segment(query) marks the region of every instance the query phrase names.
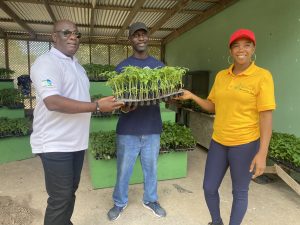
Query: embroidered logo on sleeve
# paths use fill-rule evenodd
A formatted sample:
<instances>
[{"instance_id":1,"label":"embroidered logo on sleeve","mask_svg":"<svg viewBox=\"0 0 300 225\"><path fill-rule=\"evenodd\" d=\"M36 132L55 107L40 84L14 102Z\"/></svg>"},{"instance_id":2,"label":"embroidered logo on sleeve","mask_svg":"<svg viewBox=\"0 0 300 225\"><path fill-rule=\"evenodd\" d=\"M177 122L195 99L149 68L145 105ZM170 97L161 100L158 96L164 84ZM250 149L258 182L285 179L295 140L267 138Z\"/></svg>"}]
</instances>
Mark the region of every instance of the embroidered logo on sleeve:
<instances>
[{"instance_id":1,"label":"embroidered logo on sleeve","mask_svg":"<svg viewBox=\"0 0 300 225\"><path fill-rule=\"evenodd\" d=\"M43 80L42 83L42 87L50 87L48 88L53 87L53 84L51 80L49 79L45 80Z\"/></svg>"}]
</instances>

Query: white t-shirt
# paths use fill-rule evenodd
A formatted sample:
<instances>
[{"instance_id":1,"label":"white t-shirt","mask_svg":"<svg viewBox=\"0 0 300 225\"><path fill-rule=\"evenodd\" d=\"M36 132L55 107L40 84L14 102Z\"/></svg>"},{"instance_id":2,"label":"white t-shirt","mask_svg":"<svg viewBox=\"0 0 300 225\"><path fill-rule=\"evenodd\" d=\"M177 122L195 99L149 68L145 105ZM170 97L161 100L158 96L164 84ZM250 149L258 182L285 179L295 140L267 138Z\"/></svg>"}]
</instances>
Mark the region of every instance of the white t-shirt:
<instances>
[{"instance_id":1,"label":"white t-shirt","mask_svg":"<svg viewBox=\"0 0 300 225\"><path fill-rule=\"evenodd\" d=\"M45 105L43 99L49 96L58 95L68 98L80 101L89 102L91 101L89 91L89 81L84 70L75 57L72 58L68 57L55 48L51 48L49 52L41 56L36 60L31 68L31 79L36 90L36 99L37 103L34 112L33 129L33 133L31 134L30 141L33 153L56 152L72 152L88 149L89 130L91 113L67 114L48 110Z\"/></svg>"}]
</instances>

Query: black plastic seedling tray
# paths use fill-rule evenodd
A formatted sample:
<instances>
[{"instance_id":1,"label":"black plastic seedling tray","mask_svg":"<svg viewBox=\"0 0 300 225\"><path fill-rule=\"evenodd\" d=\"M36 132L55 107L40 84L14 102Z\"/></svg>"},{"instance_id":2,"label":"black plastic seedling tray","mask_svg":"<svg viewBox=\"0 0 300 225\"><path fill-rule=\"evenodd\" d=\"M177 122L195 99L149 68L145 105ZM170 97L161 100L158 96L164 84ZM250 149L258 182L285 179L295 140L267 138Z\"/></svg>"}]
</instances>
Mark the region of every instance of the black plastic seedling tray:
<instances>
[{"instance_id":1,"label":"black plastic seedling tray","mask_svg":"<svg viewBox=\"0 0 300 225\"><path fill-rule=\"evenodd\" d=\"M167 101L173 99L171 98L182 96L183 94L183 90L179 90L179 91L160 96L155 98L141 99L127 99L125 98L121 99L117 99L117 101L121 101L125 103L125 106L139 106L150 105L154 105L158 104L163 101Z\"/></svg>"}]
</instances>

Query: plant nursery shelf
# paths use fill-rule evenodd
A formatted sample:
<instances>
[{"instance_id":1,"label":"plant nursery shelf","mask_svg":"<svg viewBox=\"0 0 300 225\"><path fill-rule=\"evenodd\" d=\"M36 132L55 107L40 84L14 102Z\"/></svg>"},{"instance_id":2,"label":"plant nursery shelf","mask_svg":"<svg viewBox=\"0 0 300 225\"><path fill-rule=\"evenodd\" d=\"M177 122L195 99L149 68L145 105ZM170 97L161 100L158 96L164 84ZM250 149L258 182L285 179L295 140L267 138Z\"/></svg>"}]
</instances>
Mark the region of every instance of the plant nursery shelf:
<instances>
[{"instance_id":1,"label":"plant nursery shelf","mask_svg":"<svg viewBox=\"0 0 300 225\"><path fill-rule=\"evenodd\" d=\"M267 166L265 170L265 173L277 174L283 181L287 184L299 195L300 195L300 184L297 182L288 174L277 164L276 163L272 166Z\"/></svg>"}]
</instances>

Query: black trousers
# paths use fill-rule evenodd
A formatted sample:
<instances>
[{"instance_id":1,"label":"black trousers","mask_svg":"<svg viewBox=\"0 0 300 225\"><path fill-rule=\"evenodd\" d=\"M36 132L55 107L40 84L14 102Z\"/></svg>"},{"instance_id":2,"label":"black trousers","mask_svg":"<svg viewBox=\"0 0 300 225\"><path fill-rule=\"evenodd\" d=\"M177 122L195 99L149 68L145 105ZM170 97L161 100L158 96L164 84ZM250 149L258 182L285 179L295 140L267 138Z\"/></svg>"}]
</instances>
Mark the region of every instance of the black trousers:
<instances>
[{"instance_id":1,"label":"black trousers","mask_svg":"<svg viewBox=\"0 0 300 225\"><path fill-rule=\"evenodd\" d=\"M44 225L72 225L71 218L74 208L76 198L75 193L78 187L80 180L80 176L83 164L85 150L75 152L59 152L43 153L39 154L42 161L43 166L45 175L45 183L48 196L46 212L45 211Z\"/></svg>"}]
</instances>

